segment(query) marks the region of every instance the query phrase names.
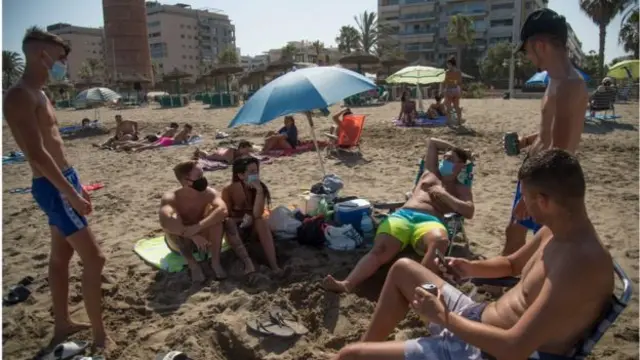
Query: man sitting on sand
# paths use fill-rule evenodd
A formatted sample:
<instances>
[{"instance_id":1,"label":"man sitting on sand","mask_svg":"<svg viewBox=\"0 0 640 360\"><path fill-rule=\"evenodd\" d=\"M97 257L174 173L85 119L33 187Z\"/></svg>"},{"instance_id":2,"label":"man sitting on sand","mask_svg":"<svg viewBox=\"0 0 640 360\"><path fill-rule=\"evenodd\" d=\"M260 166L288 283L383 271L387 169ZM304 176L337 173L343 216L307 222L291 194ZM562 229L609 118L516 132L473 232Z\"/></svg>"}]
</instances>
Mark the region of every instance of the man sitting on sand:
<instances>
[{"instance_id":1,"label":"man sitting on sand","mask_svg":"<svg viewBox=\"0 0 640 360\"><path fill-rule=\"evenodd\" d=\"M154 149L162 147L166 147L174 145L186 144L195 136L191 134L193 129L190 124L185 124L182 130L172 137L162 136L156 141L151 144L145 145L133 150L135 152L140 152L146 150Z\"/></svg>"},{"instance_id":2,"label":"man sitting on sand","mask_svg":"<svg viewBox=\"0 0 640 360\"><path fill-rule=\"evenodd\" d=\"M435 262L435 250L445 253L449 245L448 232L443 222L444 214L455 212L468 219L473 218L474 206L471 187L461 183L458 176L471 156L468 152L458 148L447 142L432 138L428 142L425 158L425 171L416 185L409 199L402 208L388 216L379 226L372 250L363 257L345 280L339 281L329 275L323 280L323 288L336 292L349 292L362 282L370 277L383 265L390 261L407 246L411 246L422 258L422 265L436 272L438 268ZM445 151L442 162L437 159L439 151Z\"/></svg>"},{"instance_id":3,"label":"man sitting on sand","mask_svg":"<svg viewBox=\"0 0 640 360\"><path fill-rule=\"evenodd\" d=\"M533 239L513 254L485 260L448 259L448 267L464 277L497 278L507 276L520 276L521 281L496 301L488 303L477 303L416 262L406 259L398 260L389 271L370 324L360 342L343 348L334 359L486 359L487 355L499 359L525 359L537 351L555 355L568 356L594 326L608 306L614 286L612 257L601 242L587 214L584 200L585 192L585 179L577 158L562 149L541 151L525 160L518 174L528 211L543 227ZM403 320L410 306L426 322L430 323L429 332L432 336L404 341L385 341L396 325ZM437 296L423 289L424 284L436 285Z\"/></svg>"},{"instance_id":4,"label":"man sitting on sand","mask_svg":"<svg viewBox=\"0 0 640 360\"><path fill-rule=\"evenodd\" d=\"M221 247L224 233L226 232L226 240L245 264L245 275L255 271L253 264L246 250L239 237L235 222L226 220L228 214L227 207L218 192L209 187L202 168L198 166L196 161L187 161L174 166L174 174L182 186L178 189L168 192L163 195L159 214L161 226L165 232L165 239L169 248L184 257L190 270L193 282L200 282L204 281L204 275L193 254L197 250L205 252L209 250L211 257L211 266L217 279L222 279L226 277L226 273L220 263Z\"/></svg>"},{"instance_id":5,"label":"man sitting on sand","mask_svg":"<svg viewBox=\"0 0 640 360\"><path fill-rule=\"evenodd\" d=\"M249 141L243 140L239 142L239 143L236 149L232 148L226 148L222 147L218 148L212 152L208 153L197 148L196 149L192 158L196 160L200 159L223 162L228 164L232 164L235 160L249 155L252 152L253 148L252 144Z\"/></svg>"},{"instance_id":6,"label":"man sitting on sand","mask_svg":"<svg viewBox=\"0 0 640 360\"><path fill-rule=\"evenodd\" d=\"M117 142L132 141L137 141L139 137L138 134L138 123L135 121L127 120L123 120L121 115L116 115L115 118L116 124L115 135L106 141L102 144L98 145L93 145L104 149L108 149L113 147Z\"/></svg>"}]
</instances>

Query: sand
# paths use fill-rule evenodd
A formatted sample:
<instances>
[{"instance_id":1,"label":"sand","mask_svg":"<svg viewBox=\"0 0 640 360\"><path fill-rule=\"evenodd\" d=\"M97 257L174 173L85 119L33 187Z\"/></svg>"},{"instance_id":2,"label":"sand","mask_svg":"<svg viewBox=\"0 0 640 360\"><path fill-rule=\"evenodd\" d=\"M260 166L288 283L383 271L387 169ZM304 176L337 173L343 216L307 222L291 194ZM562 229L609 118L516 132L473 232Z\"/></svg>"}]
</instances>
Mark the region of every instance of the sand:
<instances>
[{"instance_id":1,"label":"sand","mask_svg":"<svg viewBox=\"0 0 640 360\"><path fill-rule=\"evenodd\" d=\"M103 287L105 324L118 346L113 359L151 359L161 350L180 349L196 359L325 359L345 345L357 340L369 322L387 267L352 294L339 296L322 291L318 283L328 272L342 279L364 252L343 253L305 248L288 242L277 245L280 261L291 271L284 279L272 276L258 250L254 258L261 264L259 280L248 283L242 276L242 263L231 255L225 262L232 276L224 282L211 281L201 288L192 288L187 272L167 275L142 262L132 251L135 240L161 234L156 214L162 193L177 186L171 170L173 165L190 157L194 147L178 147L134 154L97 150L90 145L107 139L107 135L66 141L67 156L80 172L83 182L104 182L107 187L93 193L94 214L88 219L107 257ZM503 230L509 217L519 159L504 156L499 142L506 131L534 132L539 119L540 100L482 100L464 100L468 130L458 133L446 128L408 129L393 127L390 120L398 113L398 103L356 110L368 115L363 136L363 159L326 159L327 172L338 174L345 181L344 195L358 195L372 201L399 201L414 179L418 158L423 154L427 137L436 136L473 149L478 156L474 189L476 215L466 226L473 253L488 256L498 254L503 244ZM587 125L579 153L588 181L587 205L593 222L610 251L631 278L636 291L629 307L595 349L595 359L638 359L638 128L637 105L619 105L616 111L624 117L613 124ZM30 359L49 341L52 329L51 302L46 278L50 240L46 220L29 194L7 194L7 189L30 186L30 170L26 164L3 166L3 272L4 288L28 275L36 278L33 295L23 304L3 308L3 354L6 359ZM237 109L207 110L197 102L184 109L161 110L153 108L100 112L104 123L112 129L114 114L139 121L143 134L156 132L171 121L190 122L205 138L201 148L213 147L215 130L228 131L234 139L258 140L265 131L279 128L281 119L263 127L247 127L231 130L224 129ZM274 204L299 204L299 195L321 178L317 155L313 152L287 158L279 158L262 168L261 177L270 187ZM245 320L259 315L273 304L291 308L310 329L310 333L296 340L262 339L246 334ZM88 321L82 302L79 258L71 259L70 301L73 318ZM426 333L414 314L402 322L394 336L402 339ZM79 123L84 116L93 117L92 111L58 111L59 122L64 125ZM206 173L211 184L219 189L230 181L230 170ZM5 125L3 129L3 152L17 149ZM318 135L330 126L329 120L316 120ZM309 137L308 126L299 118L298 126L301 136ZM90 332L83 331L74 338L90 340Z\"/></svg>"}]
</instances>

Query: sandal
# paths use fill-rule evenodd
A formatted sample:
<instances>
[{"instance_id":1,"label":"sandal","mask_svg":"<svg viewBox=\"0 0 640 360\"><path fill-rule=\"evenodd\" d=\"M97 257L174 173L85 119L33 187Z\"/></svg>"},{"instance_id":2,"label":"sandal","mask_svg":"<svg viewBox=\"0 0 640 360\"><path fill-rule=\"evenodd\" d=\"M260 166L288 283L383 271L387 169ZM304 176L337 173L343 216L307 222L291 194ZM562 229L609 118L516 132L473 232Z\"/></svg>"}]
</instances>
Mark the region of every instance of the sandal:
<instances>
[{"instance_id":1,"label":"sandal","mask_svg":"<svg viewBox=\"0 0 640 360\"><path fill-rule=\"evenodd\" d=\"M42 359L47 360L63 360L70 359L77 355L81 354L88 347L89 343L85 341L69 341L57 345L51 352Z\"/></svg>"},{"instance_id":2,"label":"sandal","mask_svg":"<svg viewBox=\"0 0 640 360\"><path fill-rule=\"evenodd\" d=\"M286 311L279 307L273 307L269 312L270 317L273 321L288 327L292 329L296 335L306 335L309 331L304 325L300 324L297 320L291 313Z\"/></svg>"},{"instance_id":3,"label":"sandal","mask_svg":"<svg viewBox=\"0 0 640 360\"><path fill-rule=\"evenodd\" d=\"M255 319L247 321L246 325L248 329L253 331L261 335L268 336L273 336L283 338L290 338L296 335L295 331L291 328L281 323L276 322L269 318L270 319Z\"/></svg>"}]
</instances>

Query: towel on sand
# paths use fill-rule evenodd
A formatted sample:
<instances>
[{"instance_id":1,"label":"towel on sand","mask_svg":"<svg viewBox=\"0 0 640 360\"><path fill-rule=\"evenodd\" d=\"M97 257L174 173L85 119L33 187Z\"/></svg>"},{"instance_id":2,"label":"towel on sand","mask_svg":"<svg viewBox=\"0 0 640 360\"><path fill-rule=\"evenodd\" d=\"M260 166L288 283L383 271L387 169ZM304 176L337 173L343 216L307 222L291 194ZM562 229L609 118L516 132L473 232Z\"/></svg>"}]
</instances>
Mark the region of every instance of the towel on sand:
<instances>
[{"instance_id":1,"label":"towel on sand","mask_svg":"<svg viewBox=\"0 0 640 360\"><path fill-rule=\"evenodd\" d=\"M301 153L310 151L315 150L315 147L313 141L309 140L307 141L301 142L293 149L281 150L277 150L263 151L262 154L272 157L276 157L291 156ZM327 141L317 141L319 149L321 149L327 146Z\"/></svg>"},{"instance_id":2,"label":"towel on sand","mask_svg":"<svg viewBox=\"0 0 640 360\"><path fill-rule=\"evenodd\" d=\"M198 164L202 167L204 171L214 171L228 168L229 164L223 161L212 160L204 159L198 159ZM272 163L272 159L267 156L259 155L251 155L259 160L261 164L268 164Z\"/></svg>"},{"instance_id":3,"label":"towel on sand","mask_svg":"<svg viewBox=\"0 0 640 360\"><path fill-rule=\"evenodd\" d=\"M133 249L135 253L141 257L141 259L158 269L173 273L182 271L186 264L185 259L180 255L173 252L168 248L163 235L158 237L150 239L143 239L136 242ZM206 260L209 256L208 254L194 253L195 257L197 261L201 261ZM221 253L230 249L229 245L223 240Z\"/></svg>"},{"instance_id":4,"label":"towel on sand","mask_svg":"<svg viewBox=\"0 0 640 360\"><path fill-rule=\"evenodd\" d=\"M19 151L14 151L16 152L11 152L7 155L3 157L3 164L13 164L17 163L24 162L26 159L23 153Z\"/></svg>"},{"instance_id":5,"label":"towel on sand","mask_svg":"<svg viewBox=\"0 0 640 360\"><path fill-rule=\"evenodd\" d=\"M410 126L403 124L401 120L395 119L393 121L394 125L401 127L417 127L440 126L446 126L447 116L441 116L435 119L423 118L424 117L417 118L414 125Z\"/></svg>"}]
</instances>

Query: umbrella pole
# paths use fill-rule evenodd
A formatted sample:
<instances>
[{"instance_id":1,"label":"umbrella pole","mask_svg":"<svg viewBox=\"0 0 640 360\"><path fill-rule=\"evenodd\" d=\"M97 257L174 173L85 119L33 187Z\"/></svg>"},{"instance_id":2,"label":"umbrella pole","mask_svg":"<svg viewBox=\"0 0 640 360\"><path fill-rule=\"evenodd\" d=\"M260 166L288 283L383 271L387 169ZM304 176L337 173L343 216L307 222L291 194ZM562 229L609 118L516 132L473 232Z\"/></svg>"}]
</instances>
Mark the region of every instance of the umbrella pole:
<instances>
[{"instance_id":1,"label":"umbrella pole","mask_svg":"<svg viewBox=\"0 0 640 360\"><path fill-rule=\"evenodd\" d=\"M308 113L307 116L311 131L311 133L315 149L318 156L321 169L324 178L325 175L326 177L326 171L324 165L323 159L320 148L318 146L313 121L310 113Z\"/></svg>"}]
</instances>

